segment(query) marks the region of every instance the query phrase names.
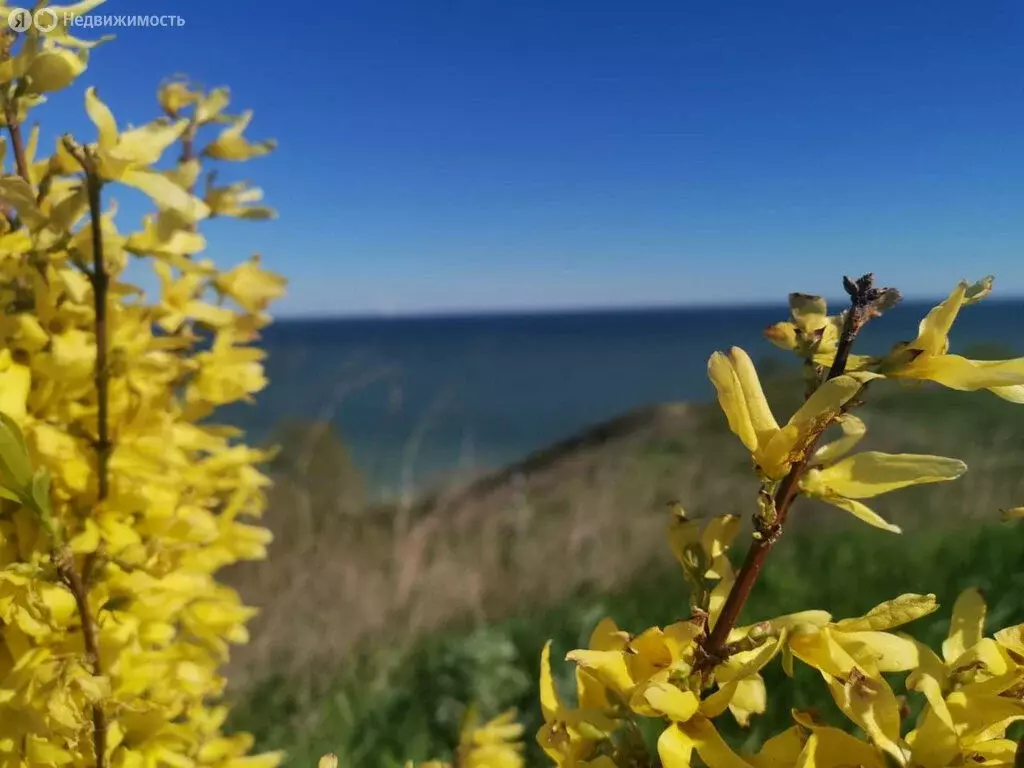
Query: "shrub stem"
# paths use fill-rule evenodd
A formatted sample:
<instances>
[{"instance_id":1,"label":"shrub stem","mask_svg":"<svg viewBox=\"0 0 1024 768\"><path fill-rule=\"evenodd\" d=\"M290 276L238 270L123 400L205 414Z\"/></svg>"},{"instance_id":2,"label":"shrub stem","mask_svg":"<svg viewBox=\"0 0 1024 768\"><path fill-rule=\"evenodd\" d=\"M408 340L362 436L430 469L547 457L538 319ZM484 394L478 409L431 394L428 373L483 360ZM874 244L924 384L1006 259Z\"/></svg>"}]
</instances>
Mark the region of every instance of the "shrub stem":
<instances>
[{"instance_id":1,"label":"shrub stem","mask_svg":"<svg viewBox=\"0 0 1024 768\"><path fill-rule=\"evenodd\" d=\"M108 330L107 311L109 279L104 256L102 232L102 191L103 181L97 170L95 160L88 149L66 140L65 145L84 170L87 192L92 240L93 264L89 277L93 290L96 344L94 379L97 396L97 430L94 444L97 456L97 503L101 504L109 496L109 465L112 448L109 431L109 407ZM87 558L80 575L76 569L73 557L69 549L63 549L58 558L58 570L73 594L81 621L85 648L95 676L104 674L99 653L97 625L88 605L88 588L97 559L95 553ZM93 731L94 749L97 768L105 768L108 726L101 702L93 705Z\"/></svg>"},{"instance_id":2,"label":"shrub stem","mask_svg":"<svg viewBox=\"0 0 1024 768\"><path fill-rule=\"evenodd\" d=\"M808 462L828 424L825 424L808 442L803 452L803 458L792 465L788 473L779 484L773 498L775 514L771 520L757 519L757 531L713 629L702 646L707 663L713 665L728 656L727 641L749 597L769 554L779 539L790 509L798 494L799 482L807 468ZM855 282L844 277L844 286L850 296L851 304L841 331L834 360L825 380L833 379L844 374L852 346L860 330L867 321L881 312L880 306L894 297L898 300L898 294L890 289L877 289L873 287L873 275L866 274Z\"/></svg>"}]
</instances>

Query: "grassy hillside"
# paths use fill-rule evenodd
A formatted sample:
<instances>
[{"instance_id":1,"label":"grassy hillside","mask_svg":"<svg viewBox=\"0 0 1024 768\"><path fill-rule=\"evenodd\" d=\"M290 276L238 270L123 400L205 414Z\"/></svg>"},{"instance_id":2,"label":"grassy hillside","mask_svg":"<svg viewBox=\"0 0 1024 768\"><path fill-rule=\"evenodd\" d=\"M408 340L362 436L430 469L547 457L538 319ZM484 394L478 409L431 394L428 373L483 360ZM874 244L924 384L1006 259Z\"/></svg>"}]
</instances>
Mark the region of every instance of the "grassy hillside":
<instances>
[{"instance_id":1,"label":"grassy hillside","mask_svg":"<svg viewBox=\"0 0 1024 768\"><path fill-rule=\"evenodd\" d=\"M444 754L450 749L465 703L475 703L487 714L515 704L532 731L540 723L535 683L540 645L554 638L556 659L583 643L600 617L611 615L627 630L684 618L687 606L683 582L664 539L667 501L678 499L695 516L736 512L748 517L755 488L743 449L727 431L716 407L697 405L645 410L529 459L520 468L402 507L383 509L350 503L358 494L358 478L340 468L345 454L328 435L314 452L323 465L300 473L293 464L283 470L268 521L278 536L269 562L236 571L234 581L265 613L253 626L254 644L236 659L232 692L239 702L234 723L260 735L261 746L290 749L292 765L311 765L324 750L336 750L349 765L387 766ZM826 607L838 617L857 614L902 591L936 592L945 609L908 629L931 642L941 638L953 598L964 586L977 585L990 595L993 627L1024 618L1024 528L996 523L1000 507L1024 502L1024 410L986 394L968 395L937 390L913 393L888 383L874 390L862 414L869 423L869 447L950 455L966 460L971 471L955 484L898 492L872 506L908 531L901 537L855 525L837 510L802 501L747 609L749 621L801 609ZM726 734L734 744L749 747L787 726L791 706L833 707L820 681L806 670L747 732L735 727ZM791 409L792 380L778 375L767 388L778 413ZM782 673L773 667L766 676L770 686Z\"/></svg>"}]
</instances>

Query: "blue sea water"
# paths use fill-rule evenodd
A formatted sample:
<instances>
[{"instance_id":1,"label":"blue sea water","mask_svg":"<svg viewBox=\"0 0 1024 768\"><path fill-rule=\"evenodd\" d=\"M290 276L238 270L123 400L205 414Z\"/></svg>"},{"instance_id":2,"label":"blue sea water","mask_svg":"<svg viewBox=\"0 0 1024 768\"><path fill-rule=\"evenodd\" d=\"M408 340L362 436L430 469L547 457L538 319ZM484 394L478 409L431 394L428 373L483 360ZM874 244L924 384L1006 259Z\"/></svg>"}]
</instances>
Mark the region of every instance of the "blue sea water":
<instances>
[{"instance_id":1,"label":"blue sea water","mask_svg":"<svg viewBox=\"0 0 1024 768\"><path fill-rule=\"evenodd\" d=\"M279 321L264 332L270 387L258 396L257 406L235 407L226 415L261 440L282 420L332 419L373 489L386 495L408 483L415 485L454 470L496 467L593 424L638 406L660 402L706 400L714 395L706 374L706 359L715 350L739 344L755 358L790 359L762 338L761 329L787 315L786 307L724 307L714 308L412 318L337 319ZM955 327L952 352L982 343L998 344L1024 354L1024 301L989 301L964 309ZM884 351L896 341L914 338L918 322L931 305L905 303L868 326L857 351Z\"/></svg>"}]
</instances>

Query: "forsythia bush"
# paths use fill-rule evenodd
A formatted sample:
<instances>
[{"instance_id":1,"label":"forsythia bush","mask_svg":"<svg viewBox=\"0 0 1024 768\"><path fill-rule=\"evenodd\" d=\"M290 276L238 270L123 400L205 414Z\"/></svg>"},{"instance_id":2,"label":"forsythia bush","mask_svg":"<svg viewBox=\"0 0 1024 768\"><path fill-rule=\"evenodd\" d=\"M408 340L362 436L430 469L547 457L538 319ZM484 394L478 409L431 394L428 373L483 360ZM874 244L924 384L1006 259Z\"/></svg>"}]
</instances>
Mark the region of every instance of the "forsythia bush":
<instances>
[{"instance_id":1,"label":"forsythia bush","mask_svg":"<svg viewBox=\"0 0 1024 768\"><path fill-rule=\"evenodd\" d=\"M48 32L4 30L0 52L0 115L4 136L0 185L0 601L0 762L3 766L244 767L276 766L281 755L247 756L252 737L220 733L227 711L217 703L226 681L218 672L232 643L245 642L250 609L215 578L219 568L239 560L264 557L269 533L248 521L262 512L267 479L257 468L268 456L241 443L237 431L208 421L217 406L248 399L265 385L260 351L250 345L267 321L266 306L283 292L283 279L262 269L257 257L223 273L197 257L206 246L196 224L213 216L266 219L274 212L257 205L262 192L239 182L218 185L208 161L243 161L270 152L274 142L252 143L243 136L252 114L227 114L228 90L201 91L178 79L158 90L163 117L137 128L119 123L94 88L86 90L84 107L96 130L90 137L59 137L50 155L43 154L38 126L25 129L30 111L81 76L97 42L71 37L66 20L98 7L103 0L88 0L71 6L51 6L62 23ZM156 207L136 231L121 231L115 222L116 195L127 186L146 195ZM161 289L155 300L126 280L125 271L132 259L154 271ZM199 135L213 128L214 140L200 146Z\"/></svg>"},{"instance_id":2,"label":"forsythia bush","mask_svg":"<svg viewBox=\"0 0 1024 768\"><path fill-rule=\"evenodd\" d=\"M849 349L863 325L900 299L895 290L874 288L870 276L846 282L851 308L831 317L822 298L799 294L790 295L791 318L765 331L770 341L804 358L809 392L802 407L781 426L770 409L750 357L740 348L712 355L707 367L729 426L750 452L761 484L751 545L738 572L727 555L741 523L735 515L700 522L679 514L669 529L669 542L692 588L691 617L666 627L652 627L632 636L607 619L595 629L588 648L567 654L576 665L577 702L566 705L554 687L547 646L541 660L541 704L545 721L538 742L558 766L661 766L683 768L698 759L711 768L846 766L1011 766L1024 760L1024 748L1005 737L1009 725L1024 719L1024 624L1002 629L989 638L983 633L987 606L978 590L968 590L957 598L948 637L936 652L896 629L937 609L934 595L902 594L858 617L837 619L823 610L811 610L736 627L736 622L770 550L781 535L793 501L801 495L826 501L874 527L900 532L861 501L902 487L957 479L967 468L961 461L937 456L854 452L867 427L853 412L871 383L883 378L935 382L957 390L988 390L1008 400L1024 404L1024 360L976 361L948 354L950 329L960 309L990 293L991 277L971 286L964 282L921 321L917 338L882 357L854 356ZM728 714L743 725L766 708L769 695L760 672L777 658L790 676L797 662L816 668L839 709L864 735L864 739L823 723L811 712L793 711L794 726L767 741L758 754L740 757L720 737L713 721ZM914 722L885 675L905 671L907 691L924 699L924 708ZM665 722L653 758L638 735L638 718L656 718ZM840 432L834 441L819 446L823 433L834 424Z\"/></svg>"},{"instance_id":3,"label":"forsythia bush","mask_svg":"<svg viewBox=\"0 0 1024 768\"><path fill-rule=\"evenodd\" d=\"M540 663L540 703L545 722L536 739L554 764L568 768L683 768L701 764L714 768L785 768L1000 766L1024 768L1024 744L1005 737L1011 724L1024 720L1024 623L985 635L986 603L979 591L969 588L956 599L947 638L935 650L896 630L938 608L934 595L901 594L857 617L837 618L817 608L737 627L737 619L797 497L821 499L872 526L900 533L862 501L906 486L954 480L967 470L961 461L937 456L854 452L867 427L853 412L872 383L885 378L909 383L931 381L962 392L986 389L1011 402L1024 403L1024 359L979 362L948 353L950 330L960 310L989 294L993 278L959 286L920 322L917 338L880 357L853 355L850 347L864 324L900 300L893 289L875 289L870 275L844 283L852 300L849 309L831 316L820 296L790 295L791 318L766 329L767 339L804 359L808 391L803 406L781 426L770 409L750 357L738 347L712 356L707 367L729 426L750 453L760 484L751 543L741 567L736 571L728 553L740 529L740 518L731 514L698 522L677 511L669 528L668 540L692 589L689 619L631 634L605 618L592 634L588 647L567 654L576 667L575 702L567 702L555 688L548 642ZM756 755L738 756L720 736L714 721L730 716L743 726L766 709L769 695L760 671L777 660L791 677L797 662L816 669L834 701L862 737L823 722L812 711L792 711L793 726L768 740ZM514 730L499 736L490 728L493 755L488 762L460 762L456 765L520 766ZM909 702L891 688L890 674L904 672L907 696L919 697L924 708L911 720ZM638 723L651 718L663 723L655 748L648 748ZM825 431L835 427L836 439L819 446ZM1024 506L1005 512L1006 518L1024 518Z\"/></svg>"}]
</instances>

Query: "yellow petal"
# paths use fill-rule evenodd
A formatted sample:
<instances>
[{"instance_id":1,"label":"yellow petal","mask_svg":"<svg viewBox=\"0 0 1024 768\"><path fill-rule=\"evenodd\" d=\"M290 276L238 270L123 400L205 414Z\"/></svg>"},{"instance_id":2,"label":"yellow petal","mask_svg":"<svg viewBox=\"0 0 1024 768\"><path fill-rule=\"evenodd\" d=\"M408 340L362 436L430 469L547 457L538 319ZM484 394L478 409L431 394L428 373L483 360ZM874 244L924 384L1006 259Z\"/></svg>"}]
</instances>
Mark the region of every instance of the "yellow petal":
<instances>
[{"instance_id":1,"label":"yellow petal","mask_svg":"<svg viewBox=\"0 0 1024 768\"><path fill-rule=\"evenodd\" d=\"M204 154L215 159L238 161L249 159L267 154L276 148L276 140L267 140L256 143L251 143L241 135L252 119L252 110L244 112L233 125L225 129L215 141L205 148Z\"/></svg>"},{"instance_id":2,"label":"yellow petal","mask_svg":"<svg viewBox=\"0 0 1024 768\"><path fill-rule=\"evenodd\" d=\"M844 632L888 630L905 624L934 612L939 607L934 594L921 595L921 594L906 593L876 606L861 617L844 619L835 623L835 628Z\"/></svg>"},{"instance_id":3,"label":"yellow petal","mask_svg":"<svg viewBox=\"0 0 1024 768\"><path fill-rule=\"evenodd\" d=\"M824 327L828 321L826 300L819 296L795 292L789 295L790 314L795 324L801 328L805 333L816 331Z\"/></svg>"},{"instance_id":4,"label":"yellow petal","mask_svg":"<svg viewBox=\"0 0 1024 768\"><path fill-rule=\"evenodd\" d=\"M818 471L816 483L828 488L827 494L859 499L868 498L914 485L948 481L959 478L968 468L961 460L935 456L910 454L891 454L869 451L853 455Z\"/></svg>"},{"instance_id":5,"label":"yellow petal","mask_svg":"<svg viewBox=\"0 0 1024 768\"><path fill-rule=\"evenodd\" d=\"M725 355L719 352L714 352L709 360L708 367L708 374L718 394L718 402L727 419L730 429L741 441L749 451L754 452L758 447L758 437L748 407L741 382L731 360Z\"/></svg>"},{"instance_id":6,"label":"yellow petal","mask_svg":"<svg viewBox=\"0 0 1024 768\"><path fill-rule=\"evenodd\" d=\"M21 220L33 230L37 230L47 225L47 219L40 210L36 202L36 195L27 181L19 176L12 175L0 178L0 197L9 205L14 208Z\"/></svg>"},{"instance_id":7,"label":"yellow petal","mask_svg":"<svg viewBox=\"0 0 1024 768\"><path fill-rule=\"evenodd\" d=\"M863 385L861 379L851 375L843 375L827 381L818 388L792 417L784 428L773 436L758 457L763 469L769 477L778 478L785 474L790 464L802 458L812 436L821 433L839 413L842 407L860 391Z\"/></svg>"},{"instance_id":8,"label":"yellow petal","mask_svg":"<svg viewBox=\"0 0 1024 768\"><path fill-rule=\"evenodd\" d=\"M650 679L658 672L669 667L673 661L669 647L665 640L664 632L658 626L646 630L628 642L624 658L632 680L638 682Z\"/></svg>"},{"instance_id":9,"label":"yellow petal","mask_svg":"<svg viewBox=\"0 0 1024 768\"><path fill-rule=\"evenodd\" d=\"M126 185L140 190L150 197L161 209L172 209L180 213L191 221L198 221L209 216L210 211L206 204L160 173L143 170L127 170L119 180Z\"/></svg>"},{"instance_id":10,"label":"yellow petal","mask_svg":"<svg viewBox=\"0 0 1024 768\"><path fill-rule=\"evenodd\" d=\"M994 635L994 638L1001 646L1018 655L1020 663L1024 663L1024 623L998 630Z\"/></svg>"},{"instance_id":11,"label":"yellow petal","mask_svg":"<svg viewBox=\"0 0 1024 768\"><path fill-rule=\"evenodd\" d=\"M930 356L937 355L942 355L948 350L948 335L963 303L968 287L966 282L962 280L945 300L931 310L919 324L919 330L917 339L909 345L909 348L919 350Z\"/></svg>"},{"instance_id":12,"label":"yellow petal","mask_svg":"<svg viewBox=\"0 0 1024 768\"><path fill-rule=\"evenodd\" d=\"M230 101L230 91L226 88L216 88L200 99L196 111L196 119L198 123L203 124L209 123L219 117Z\"/></svg>"},{"instance_id":13,"label":"yellow petal","mask_svg":"<svg viewBox=\"0 0 1024 768\"><path fill-rule=\"evenodd\" d=\"M808 665L823 673L836 677L843 677L856 667L856 661L836 640L829 628L819 631L795 632L788 638L788 646L793 655Z\"/></svg>"},{"instance_id":14,"label":"yellow petal","mask_svg":"<svg viewBox=\"0 0 1024 768\"><path fill-rule=\"evenodd\" d=\"M679 724L680 730L690 738L702 762L709 768L753 768L728 746L708 719L698 716L685 723Z\"/></svg>"},{"instance_id":15,"label":"yellow petal","mask_svg":"<svg viewBox=\"0 0 1024 768\"><path fill-rule=\"evenodd\" d=\"M66 49L55 48L41 53L33 59L26 75L30 79L28 92L37 94L61 90L67 87L80 75L85 71L88 60L88 51L83 49L76 53Z\"/></svg>"},{"instance_id":16,"label":"yellow petal","mask_svg":"<svg viewBox=\"0 0 1024 768\"><path fill-rule=\"evenodd\" d=\"M846 413L839 417L838 423L842 430L843 436L817 449L810 462L811 466L833 463L849 452L866 435L866 424L858 417L850 413Z\"/></svg>"},{"instance_id":17,"label":"yellow petal","mask_svg":"<svg viewBox=\"0 0 1024 768\"><path fill-rule=\"evenodd\" d=\"M954 355L942 355L934 357L922 355L911 362L886 374L896 378L908 378L933 381L949 388L961 391L975 391L983 389L996 389L1006 392L1006 388L1024 384L1024 358L999 361L977 361Z\"/></svg>"},{"instance_id":18,"label":"yellow petal","mask_svg":"<svg viewBox=\"0 0 1024 768\"><path fill-rule=\"evenodd\" d=\"M920 653L917 644L910 638L879 631L835 632L836 641L857 661L859 666L874 677L879 673L901 672L916 669L920 662Z\"/></svg>"},{"instance_id":19,"label":"yellow petal","mask_svg":"<svg viewBox=\"0 0 1024 768\"><path fill-rule=\"evenodd\" d=\"M984 625L987 609L984 599L979 590L972 588L962 591L955 602L948 635L942 646L943 656L947 664L951 664L961 657L967 650L974 647L982 640L984 633Z\"/></svg>"},{"instance_id":20,"label":"yellow petal","mask_svg":"<svg viewBox=\"0 0 1024 768\"><path fill-rule=\"evenodd\" d=\"M712 518L706 525L701 534L701 544L708 556L709 560L714 560L727 551L741 528L742 522L740 515L728 514Z\"/></svg>"},{"instance_id":21,"label":"yellow petal","mask_svg":"<svg viewBox=\"0 0 1024 768\"><path fill-rule=\"evenodd\" d=\"M771 620L770 623L774 630L793 629L801 625L811 625L817 627L823 627L832 621L832 615L826 611L820 610L809 610L791 614L787 614Z\"/></svg>"},{"instance_id":22,"label":"yellow petal","mask_svg":"<svg viewBox=\"0 0 1024 768\"><path fill-rule=\"evenodd\" d=\"M758 753L749 760L757 768L779 768L786 766L795 765L808 739L808 735L802 727L795 725L765 741Z\"/></svg>"},{"instance_id":23,"label":"yellow petal","mask_svg":"<svg viewBox=\"0 0 1024 768\"><path fill-rule=\"evenodd\" d=\"M746 727L750 724L751 716L763 714L767 708L767 690L763 678L758 675L740 680L736 682L736 693L729 705L729 709L740 726Z\"/></svg>"},{"instance_id":24,"label":"yellow petal","mask_svg":"<svg viewBox=\"0 0 1024 768\"><path fill-rule=\"evenodd\" d=\"M763 335L773 344L778 347L787 351L796 351L798 346L796 331L796 326L790 322L783 321L772 325L764 330Z\"/></svg>"},{"instance_id":25,"label":"yellow petal","mask_svg":"<svg viewBox=\"0 0 1024 768\"><path fill-rule=\"evenodd\" d=\"M754 364L748 354L742 349L734 346L730 351L730 358L740 384L752 425L758 438L758 443L762 444L778 431L779 427L772 413L766 398Z\"/></svg>"},{"instance_id":26,"label":"yellow petal","mask_svg":"<svg viewBox=\"0 0 1024 768\"><path fill-rule=\"evenodd\" d=\"M988 390L1002 399L1018 404L1024 404L1024 384L1007 386L991 387Z\"/></svg>"},{"instance_id":27,"label":"yellow petal","mask_svg":"<svg viewBox=\"0 0 1024 768\"><path fill-rule=\"evenodd\" d=\"M662 715L675 722L684 722L690 719L698 710L700 706L700 699L691 691L684 691L666 682L657 682L649 685L645 688L643 695L646 701L656 713Z\"/></svg>"},{"instance_id":28,"label":"yellow petal","mask_svg":"<svg viewBox=\"0 0 1024 768\"><path fill-rule=\"evenodd\" d=\"M32 376L31 369L21 364L13 363L0 373L0 410L4 415L19 421L25 418L27 411L27 401L32 382Z\"/></svg>"},{"instance_id":29,"label":"yellow petal","mask_svg":"<svg viewBox=\"0 0 1024 768\"><path fill-rule=\"evenodd\" d=\"M162 109L170 116L176 117L181 110L199 100L199 94L191 90L187 83L177 80L164 84L158 91L158 101Z\"/></svg>"},{"instance_id":30,"label":"yellow petal","mask_svg":"<svg viewBox=\"0 0 1024 768\"><path fill-rule=\"evenodd\" d=\"M318 762L318 768L338 768L339 762L337 755L330 753L320 758Z\"/></svg>"},{"instance_id":31,"label":"yellow petal","mask_svg":"<svg viewBox=\"0 0 1024 768\"><path fill-rule=\"evenodd\" d=\"M709 617L708 622L709 627L713 629L724 606L735 580L733 569L730 561L726 555L721 555L713 564L712 570L721 578L711 592L708 604Z\"/></svg>"},{"instance_id":32,"label":"yellow petal","mask_svg":"<svg viewBox=\"0 0 1024 768\"><path fill-rule=\"evenodd\" d=\"M967 744L1003 736L1007 727L1016 722L1024 721L1024 702L1007 697L989 693L973 694L965 688L948 694L946 701L954 720L958 724L962 743Z\"/></svg>"},{"instance_id":33,"label":"yellow petal","mask_svg":"<svg viewBox=\"0 0 1024 768\"><path fill-rule=\"evenodd\" d=\"M116 144L119 137L116 120L110 109L99 98L94 87L90 87L86 90L85 99L85 105L88 116L98 130L98 143L101 150L111 150Z\"/></svg>"},{"instance_id":34,"label":"yellow petal","mask_svg":"<svg viewBox=\"0 0 1024 768\"><path fill-rule=\"evenodd\" d=\"M609 701L604 688L598 680L591 673L577 666L576 672L577 698L579 708L601 710L609 707Z\"/></svg>"},{"instance_id":35,"label":"yellow petal","mask_svg":"<svg viewBox=\"0 0 1024 768\"><path fill-rule=\"evenodd\" d=\"M551 722L563 707L558 695L553 678L550 659L551 641L549 640L545 644L542 650L541 659L540 684L540 703L545 722Z\"/></svg>"},{"instance_id":36,"label":"yellow petal","mask_svg":"<svg viewBox=\"0 0 1024 768\"><path fill-rule=\"evenodd\" d=\"M902 529L898 526L887 521L863 503L856 500L833 495L825 495L816 490L817 482L815 474L818 470L811 470L805 475L800 484L801 490L828 504L843 510L851 514L861 521L879 529L898 534L902 533Z\"/></svg>"},{"instance_id":37,"label":"yellow petal","mask_svg":"<svg viewBox=\"0 0 1024 768\"><path fill-rule=\"evenodd\" d=\"M575 650L566 655L566 660L574 662L588 671L604 685L624 698L628 698L635 684L629 672L623 652L619 651L607 651Z\"/></svg>"},{"instance_id":38,"label":"yellow petal","mask_svg":"<svg viewBox=\"0 0 1024 768\"><path fill-rule=\"evenodd\" d=\"M907 740L911 747L914 762L925 768L940 768L949 764L952 758L960 752L960 743L956 731L956 726L944 698L941 683L937 676L926 668L915 672L908 676L906 684L908 690L920 692L924 694L928 703L928 707L915 730L908 734Z\"/></svg>"},{"instance_id":39,"label":"yellow petal","mask_svg":"<svg viewBox=\"0 0 1024 768\"><path fill-rule=\"evenodd\" d=\"M885 761L878 749L837 728L827 727L815 727L801 757L807 766L813 765L822 767L846 765L868 768L883 768Z\"/></svg>"},{"instance_id":40,"label":"yellow petal","mask_svg":"<svg viewBox=\"0 0 1024 768\"><path fill-rule=\"evenodd\" d=\"M845 682L823 673L836 704L850 719L864 731L875 745L889 754L901 765L906 765L906 758L900 744L900 725L899 706L894 693L884 680L866 677L855 670Z\"/></svg>"},{"instance_id":41,"label":"yellow petal","mask_svg":"<svg viewBox=\"0 0 1024 768\"><path fill-rule=\"evenodd\" d=\"M177 141L188 128L189 123L188 119L181 119L172 123L156 122L137 128L125 131L120 134L116 150L118 156L138 165L149 166L157 163L167 149Z\"/></svg>"},{"instance_id":42,"label":"yellow petal","mask_svg":"<svg viewBox=\"0 0 1024 768\"><path fill-rule=\"evenodd\" d=\"M623 632L619 628L611 618L606 617L600 621L591 634L588 646L591 650L600 651L621 651L625 649L629 637Z\"/></svg>"},{"instance_id":43,"label":"yellow petal","mask_svg":"<svg viewBox=\"0 0 1024 768\"><path fill-rule=\"evenodd\" d=\"M659 737L657 745L658 755L663 768L690 768L694 746L694 741L674 724L666 728Z\"/></svg>"}]
</instances>

